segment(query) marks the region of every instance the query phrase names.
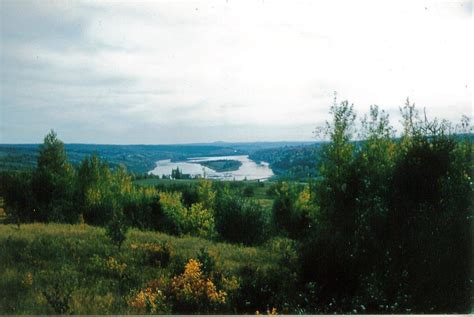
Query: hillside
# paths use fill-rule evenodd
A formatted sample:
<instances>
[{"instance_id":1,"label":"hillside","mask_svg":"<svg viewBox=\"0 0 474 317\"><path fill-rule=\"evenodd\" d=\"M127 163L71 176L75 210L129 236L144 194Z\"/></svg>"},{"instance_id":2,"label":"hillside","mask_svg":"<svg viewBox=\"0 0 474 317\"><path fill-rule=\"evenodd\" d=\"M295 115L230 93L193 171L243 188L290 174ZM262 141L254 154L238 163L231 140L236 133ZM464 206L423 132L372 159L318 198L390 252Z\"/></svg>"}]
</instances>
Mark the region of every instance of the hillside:
<instances>
[{"instance_id":1,"label":"hillside","mask_svg":"<svg viewBox=\"0 0 474 317\"><path fill-rule=\"evenodd\" d=\"M12 225L0 225L0 314L55 314L54 305L67 307L66 313L83 314L123 314L140 312L129 305L127 301L150 281L162 278L167 279L180 274L190 258L197 258L203 248L216 259L215 268L231 279L244 267L253 267L262 270L271 269L278 261L280 256L270 248L243 247L222 243L216 243L193 237L176 237L156 232L130 231L127 240L120 250L110 243L102 228L84 225L40 224L25 224L19 229ZM163 243L167 243L171 251L169 260L165 259L164 252L158 251ZM55 295L55 299L48 299L48 295Z\"/></svg>"}]
</instances>

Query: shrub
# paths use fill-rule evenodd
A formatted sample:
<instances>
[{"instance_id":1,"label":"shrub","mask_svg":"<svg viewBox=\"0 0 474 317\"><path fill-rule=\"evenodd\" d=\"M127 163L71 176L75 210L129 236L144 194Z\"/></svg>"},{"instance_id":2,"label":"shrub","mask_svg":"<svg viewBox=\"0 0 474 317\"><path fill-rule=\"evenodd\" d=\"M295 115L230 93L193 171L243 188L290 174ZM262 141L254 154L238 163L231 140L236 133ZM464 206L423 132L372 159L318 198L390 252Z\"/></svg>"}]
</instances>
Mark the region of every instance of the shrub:
<instances>
[{"instance_id":1,"label":"shrub","mask_svg":"<svg viewBox=\"0 0 474 317\"><path fill-rule=\"evenodd\" d=\"M154 188L144 187L146 188L134 187L131 192L124 197L123 208L126 219L131 225L143 229L158 229L160 224L160 217L162 213L159 194Z\"/></svg>"},{"instance_id":2,"label":"shrub","mask_svg":"<svg viewBox=\"0 0 474 317\"><path fill-rule=\"evenodd\" d=\"M171 291L174 302L173 304L174 312L183 313L194 313L198 312L205 313L217 311L220 307L226 303L227 295L225 291L217 289L213 281L203 275L201 267L203 266L198 260L190 259L185 267L185 271L180 275L173 278L171 282Z\"/></svg>"},{"instance_id":3,"label":"shrub","mask_svg":"<svg viewBox=\"0 0 474 317\"><path fill-rule=\"evenodd\" d=\"M125 221L122 211L116 211L112 219L109 223L106 228L106 235L109 237L113 244L117 245L119 250L126 238L126 234L129 228Z\"/></svg>"},{"instance_id":4,"label":"shrub","mask_svg":"<svg viewBox=\"0 0 474 317\"><path fill-rule=\"evenodd\" d=\"M181 203L181 194L176 192L174 193L160 193L160 200L162 207L164 217L163 222L163 230L169 233L177 235L186 234L210 238L214 236L214 217L211 210L204 208L203 203L194 203L188 209Z\"/></svg>"},{"instance_id":5,"label":"shrub","mask_svg":"<svg viewBox=\"0 0 474 317\"><path fill-rule=\"evenodd\" d=\"M245 187L243 191L243 195L246 197L252 197L254 196L254 192L255 190L254 186L250 185L249 185Z\"/></svg>"},{"instance_id":6,"label":"shrub","mask_svg":"<svg viewBox=\"0 0 474 317\"><path fill-rule=\"evenodd\" d=\"M210 255L210 254L205 248L201 248L197 256L197 260L201 263L201 268L204 275L209 277L215 269L216 267L216 261L214 257Z\"/></svg>"},{"instance_id":7,"label":"shrub","mask_svg":"<svg viewBox=\"0 0 474 317\"><path fill-rule=\"evenodd\" d=\"M168 192L161 192L159 195L162 208L163 214L162 224L160 226L162 230L168 233L176 235L180 235L184 233L186 211L186 207L182 204L181 199L182 195L178 192L166 193Z\"/></svg>"},{"instance_id":8,"label":"shrub","mask_svg":"<svg viewBox=\"0 0 474 317\"><path fill-rule=\"evenodd\" d=\"M147 287L147 288L141 290L134 295L128 302L129 307L131 308L134 313L145 314L143 313L158 314L169 314L171 313L169 304L167 303L167 299L163 292L156 288Z\"/></svg>"},{"instance_id":9,"label":"shrub","mask_svg":"<svg viewBox=\"0 0 474 317\"><path fill-rule=\"evenodd\" d=\"M267 238L269 231L269 216L259 204L249 200L245 200L239 197L232 195L225 191L218 196L216 207L216 229L222 239L234 243L242 243L248 245L257 244L263 242Z\"/></svg>"},{"instance_id":10,"label":"shrub","mask_svg":"<svg viewBox=\"0 0 474 317\"><path fill-rule=\"evenodd\" d=\"M203 204L199 203L195 203L189 208L185 217L185 232L198 236L208 238L212 238L215 234L215 230L214 217L211 210L205 209Z\"/></svg>"},{"instance_id":11,"label":"shrub","mask_svg":"<svg viewBox=\"0 0 474 317\"><path fill-rule=\"evenodd\" d=\"M208 180L202 179L201 179L197 188L197 193L199 201L203 206L206 209L212 212L215 206L215 201L216 193L212 188L212 182Z\"/></svg>"},{"instance_id":12,"label":"shrub","mask_svg":"<svg viewBox=\"0 0 474 317\"><path fill-rule=\"evenodd\" d=\"M172 248L169 242L163 242L159 243L148 243L136 245L137 244L132 244L131 247L133 249L143 251L139 256L143 257L145 263L152 265L158 265L162 267L166 267L169 263L172 256Z\"/></svg>"},{"instance_id":13,"label":"shrub","mask_svg":"<svg viewBox=\"0 0 474 317\"><path fill-rule=\"evenodd\" d=\"M20 226L20 223L30 221L34 216L34 200L33 193L31 189L31 175L28 173L6 173L2 180L2 184L5 201L5 211L8 217Z\"/></svg>"}]
</instances>

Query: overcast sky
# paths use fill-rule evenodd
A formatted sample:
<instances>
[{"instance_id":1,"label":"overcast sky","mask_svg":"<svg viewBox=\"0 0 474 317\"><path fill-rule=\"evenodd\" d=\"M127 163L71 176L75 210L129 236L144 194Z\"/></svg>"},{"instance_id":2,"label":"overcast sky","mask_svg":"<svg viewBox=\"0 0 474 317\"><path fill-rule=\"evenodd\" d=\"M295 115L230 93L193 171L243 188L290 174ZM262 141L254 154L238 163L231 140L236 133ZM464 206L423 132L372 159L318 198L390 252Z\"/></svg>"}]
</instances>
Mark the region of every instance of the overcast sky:
<instances>
[{"instance_id":1,"label":"overcast sky","mask_svg":"<svg viewBox=\"0 0 474 317\"><path fill-rule=\"evenodd\" d=\"M470 1L245 1L241 0L199 1L47 1L0 1L1 36L0 47L0 143L39 143L50 128L54 128L66 143L134 143L147 144L238 141L315 140L312 131L327 119L334 91L338 91L338 99L352 101L358 114L366 113L371 104L378 104L390 113L393 124L398 127L398 108L408 96L421 109L425 107L429 116L458 121L462 114L472 117L472 5Z\"/></svg>"}]
</instances>

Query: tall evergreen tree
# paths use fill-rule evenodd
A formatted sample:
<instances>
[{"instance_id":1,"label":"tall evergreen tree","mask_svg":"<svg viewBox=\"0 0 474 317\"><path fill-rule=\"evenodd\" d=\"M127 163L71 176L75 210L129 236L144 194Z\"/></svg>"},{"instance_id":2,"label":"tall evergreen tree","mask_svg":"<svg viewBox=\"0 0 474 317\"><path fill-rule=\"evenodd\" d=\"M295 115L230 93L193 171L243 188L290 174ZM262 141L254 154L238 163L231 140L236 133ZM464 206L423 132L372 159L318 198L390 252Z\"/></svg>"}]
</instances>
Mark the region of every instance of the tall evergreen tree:
<instances>
[{"instance_id":1,"label":"tall evergreen tree","mask_svg":"<svg viewBox=\"0 0 474 317\"><path fill-rule=\"evenodd\" d=\"M73 202L75 183L75 175L72 166L67 162L67 158L63 142L57 138L57 133L51 130L45 137L40 149L37 161L37 168L34 174L32 183L33 191L38 204L38 209L34 216L37 220L48 221L74 222L77 221L77 214L74 209Z\"/></svg>"}]
</instances>

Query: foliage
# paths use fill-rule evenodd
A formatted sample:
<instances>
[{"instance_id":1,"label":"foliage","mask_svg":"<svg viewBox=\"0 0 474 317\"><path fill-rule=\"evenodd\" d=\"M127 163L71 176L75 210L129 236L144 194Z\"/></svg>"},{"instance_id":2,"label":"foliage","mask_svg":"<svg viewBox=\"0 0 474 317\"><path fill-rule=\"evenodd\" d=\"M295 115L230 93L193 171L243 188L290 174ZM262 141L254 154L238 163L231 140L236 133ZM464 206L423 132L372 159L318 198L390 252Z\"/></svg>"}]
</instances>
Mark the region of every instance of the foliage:
<instances>
[{"instance_id":1,"label":"foliage","mask_svg":"<svg viewBox=\"0 0 474 317\"><path fill-rule=\"evenodd\" d=\"M214 212L213 211L215 207L216 191L212 189L212 182L208 180L202 179L200 179L196 190L197 194L198 201L202 204L204 208L212 212Z\"/></svg>"},{"instance_id":2,"label":"foliage","mask_svg":"<svg viewBox=\"0 0 474 317\"><path fill-rule=\"evenodd\" d=\"M145 313L156 314L170 314L170 308L166 297L160 289L148 287L141 290L129 301L129 306L137 313L141 314Z\"/></svg>"},{"instance_id":3,"label":"foliage","mask_svg":"<svg viewBox=\"0 0 474 317\"><path fill-rule=\"evenodd\" d=\"M194 203L188 209L181 203L181 193L174 192L176 193L160 193L160 201L164 216L162 229L166 232L178 235L187 234L191 234L204 237L213 237L214 233L214 218L211 211L205 208L202 203Z\"/></svg>"},{"instance_id":4,"label":"foliage","mask_svg":"<svg viewBox=\"0 0 474 317\"><path fill-rule=\"evenodd\" d=\"M131 244L131 249L142 251L136 256L142 259L144 263L151 265L157 265L162 267L166 267L169 263L173 254L173 250L169 242L163 242L161 243L155 243L135 244Z\"/></svg>"},{"instance_id":5,"label":"foliage","mask_svg":"<svg viewBox=\"0 0 474 317\"><path fill-rule=\"evenodd\" d=\"M156 166L156 161L166 159L178 160L190 157L220 156L231 155L240 155L248 153L251 146L244 147L241 149L231 145L135 145L110 145L88 144L65 144L64 146L69 160L73 166L77 166L87 157L97 154L101 160L105 160L109 162L110 166L114 169L122 164L126 166L128 170L138 175L139 174L147 173ZM38 144L0 144L0 171L27 171L36 168L37 164L38 148Z\"/></svg>"},{"instance_id":6,"label":"foliage","mask_svg":"<svg viewBox=\"0 0 474 317\"><path fill-rule=\"evenodd\" d=\"M125 221L125 218L121 210L116 209L112 217L111 221L107 224L106 229L106 234L114 244L120 248L125 240L127 231L128 231L128 227Z\"/></svg>"},{"instance_id":7,"label":"foliage","mask_svg":"<svg viewBox=\"0 0 474 317\"><path fill-rule=\"evenodd\" d=\"M76 223L81 225L25 224L19 228L0 224L0 313L194 313L254 313L259 311L290 313L423 313L470 312L471 295L473 170L471 125L466 117L457 128L445 121L420 119L417 109L408 101L401 109L403 134L396 139L387 113L373 105L357 129L355 113L349 103L334 104L331 110L333 117L324 130L330 141L321 146L318 154L318 178L302 183L221 182L205 180L183 180L149 179L151 187L137 185L124 167L107 163L96 156L86 157L75 170L68 162L64 146L53 131L47 135L37 159L37 169L23 173L2 173L0 190L8 217L5 222L25 223L30 221ZM158 230L174 235L141 231L145 229ZM218 243L214 240L224 240L235 244ZM87 224L99 225L106 228L94 228ZM253 248L236 245L261 245ZM356 134L361 141L351 141Z\"/></svg>"},{"instance_id":8,"label":"foliage","mask_svg":"<svg viewBox=\"0 0 474 317\"><path fill-rule=\"evenodd\" d=\"M242 164L240 161L234 160L223 159L221 160L216 160L199 162L200 165L207 167L215 171L220 172L225 172L238 170Z\"/></svg>"},{"instance_id":9,"label":"foliage","mask_svg":"<svg viewBox=\"0 0 474 317\"><path fill-rule=\"evenodd\" d=\"M33 195L35 198L36 210L34 214L34 220L62 222L76 222L78 219L78 215L72 203L73 201L75 174L72 166L68 163L63 143L57 137L56 133L53 130L45 136L43 145L40 146L39 154L37 160L37 167L33 175L31 184Z\"/></svg>"},{"instance_id":10,"label":"foliage","mask_svg":"<svg viewBox=\"0 0 474 317\"><path fill-rule=\"evenodd\" d=\"M228 190L223 190L217 196L215 217L216 225L216 229L221 238L227 241L235 243L242 243L246 245L259 244L267 239L269 232L269 216L258 203L232 195Z\"/></svg>"},{"instance_id":11,"label":"foliage","mask_svg":"<svg viewBox=\"0 0 474 317\"><path fill-rule=\"evenodd\" d=\"M181 313L189 313L197 311L206 312L216 311L221 305L226 304L227 292L217 289L213 281L203 276L200 262L194 259L190 259L186 265L183 274L180 275L173 278L171 282L171 292L173 295L175 310Z\"/></svg>"},{"instance_id":12,"label":"foliage","mask_svg":"<svg viewBox=\"0 0 474 317\"><path fill-rule=\"evenodd\" d=\"M277 266L280 255L264 248L244 247L221 243L214 243L207 240L194 237L176 237L156 232L131 229L120 251L110 243L103 228L82 225L46 224L37 223L33 224L23 224L20 231L10 225L0 225L0 314L58 314L48 302L42 292L46 291L53 299L55 293L59 294L58 299L64 298L69 307L66 313L99 315L110 314L146 313L129 307L129 303L142 289L145 294L147 288L151 288L154 294L158 288L166 296L157 298L157 313L180 313L180 307L173 308L169 288L172 278L181 276L186 262L200 254L200 250L205 248L216 264L209 274L201 265L201 279L211 279L217 291L225 291L227 296L226 305L218 304L218 312L233 313L232 295L239 286L237 273L241 267L247 264L266 268ZM147 248L160 248L163 262L159 265L149 261ZM169 265L163 264L167 251L161 246L170 246ZM202 311L193 311L193 313L208 313L207 308ZM164 280L159 283L150 283L158 278Z\"/></svg>"},{"instance_id":13,"label":"foliage","mask_svg":"<svg viewBox=\"0 0 474 317\"><path fill-rule=\"evenodd\" d=\"M77 279L74 274L70 269L66 268L62 268L59 272L54 272L54 274L48 274L45 276L49 281L47 287L41 291L42 294L48 303L54 310L55 314L63 314L68 313L72 314L71 307L72 294L77 284Z\"/></svg>"},{"instance_id":14,"label":"foliage","mask_svg":"<svg viewBox=\"0 0 474 317\"><path fill-rule=\"evenodd\" d=\"M280 182L274 189L275 198L272 209L273 221L277 228L287 234L292 238L297 238L305 235L311 227L311 221L315 219L316 217L317 208L312 197L312 190L308 184L302 188L286 182Z\"/></svg>"},{"instance_id":15,"label":"foliage","mask_svg":"<svg viewBox=\"0 0 474 317\"><path fill-rule=\"evenodd\" d=\"M216 261L214 257L204 248L201 248L196 258L196 259L201 265L201 269L203 273L204 276L210 276L213 271L215 270L216 266Z\"/></svg>"},{"instance_id":16,"label":"foliage","mask_svg":"<svg viewBox=\"0 0 474 317\"><path fill-rule=\"evenodd\" d=\"M319 174L316 168L319 160L319 151L321 143L304 145L279 147L259 150L250 154L251 160L268 162L272 170L276 175L275 179L282 180L306 181L310 178L317 177Z\"/></svg>"},{"instance_id":17,"label":"foliage","mask_svg":"<svg viewBox=\"0 0 474 317\"><path fill-rule=\"evenodd\" d=\"M33 194L31 188L31 175L26 172L20 172L16 173L10 173L2 177L3 191L5 202L5 213L16 222L19 227L21 222L27 222L32 220L32 214L34 214L34 202L32 202Z\"/></svg>"},{"instance_id":18,"label":"foliage","mask_svg":"<svg viewBox=\"0 0 474 317\"><path fill-rule=\"evenodd\" d=\"M471 241L472 201L472 184L469 176L472 169L472 144L469 138L463 139L452 134L453 130L449 123L435 120L419 119L417 109L407 101L402 110L404 132L400 140L393 139L393 128L389 125L388 115L375 106L371 107L370 114L363 118L359 136L365 141L358 144L350 142L355 116L347 101L333 107L333 122L327 124L327 133L332 141L322 148L320 177L315 184L315 203L318 209L313 221L313 228L302 242L300 252L302 271L301 280L308 285L313 282L311 301L306 306L307 311L323 313L336 312L465 312L469 310L469 274Z\"/></svg>"}]
</instances>

